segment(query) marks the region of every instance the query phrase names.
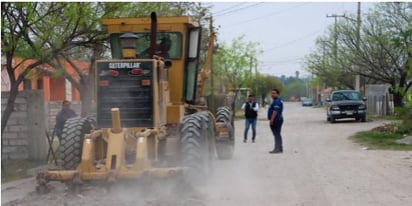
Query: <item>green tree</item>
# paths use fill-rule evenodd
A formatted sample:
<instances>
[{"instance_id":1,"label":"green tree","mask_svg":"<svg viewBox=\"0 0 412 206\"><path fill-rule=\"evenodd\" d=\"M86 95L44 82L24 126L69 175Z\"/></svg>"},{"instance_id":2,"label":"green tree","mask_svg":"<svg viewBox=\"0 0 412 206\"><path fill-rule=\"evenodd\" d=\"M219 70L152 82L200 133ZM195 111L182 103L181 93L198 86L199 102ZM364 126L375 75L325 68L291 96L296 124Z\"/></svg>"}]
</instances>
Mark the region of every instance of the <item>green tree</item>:
<instances>
[{"instance_id":1,"label":"green tree","mask_svg":"<svg viewBox=\"0 0 412 206\"><path fill-rule=\"evenodd\" d=\"M2 29L3 36L17 37L13 32L18 32L28 40L22 43L10 57L21 56L30 59L40 59L36 56L42 55L49 58L32 67L34 68L44 63L51 65L54 68L53 75L61 75L71 82L72 85L80 91L80 96L82 103L82 115L87 114L91 109L94 75L94 69L95 61L108 54L107 49L107 37L104 31L101 27L101 19L113 17L132 17L149 16L152 11L158 12L158 16L193 15L197 19L203 22L206 15L210 16L206 7L203 9L201 3L193 2L161 2L157 3L137 2L122 3L116 2L97 3L85 2L68 3L64 2L40 2L38 3L5 3L2 7L2 21L3 25L10 25L9 29ZM88 74L84 73L75 63L75 60L81 60L89 62ZM74 77L67 72L63 66L63 62L68 62L75 70L79 78ZM2 38L2 42L6 45L11 41L16 41L16 39L8 38L9 39ZM28 27L17 31L14 31L19 24ZM21 19L12 15L23 13ZM41 45L34 49L29 47ZM22 72L22 80L26 74ZM28 18L22 19L26 14ZM196 8L193 12L190 8ZM43 72L50 73L48 70ZM9 118L1 118L5 120Z\"/></svg>"},{"instance_id":2,"label":"green tree","mask_svg":"<svg viewBox=\"0 0 412 206\"><path fill-rule=\"evenodd\" d=\"M2 112L2 120L1 135L3 133L14 107L14 103L19 91L18 88L21 83L25 80L25 77L37 67L52 60L55 53L64 49L64 47L68 44L60 39L49 38L49 35L44 35L32 31L36 31L43 26L41 22L49 16L61 10L63 6L59 4L54 4L40 10L41 6L41 3L13 3L5 2L1 4L2 20L1 32L2 38L2 52L5 56L6 60L6 69L9 76L10 84L10 93L4 112ZM16 70L30 60L35 60L20 71ZM21 61L17 64L13 64L13 57L20 57ZM59 46L51 46L56 43Z\"/></svg>"},{"instance_id":3,"label":"green tree","mask_svg":"<svg viewBox=\"0 0 412 206\"><path fill-rule=\"evenodd\" d=\"M270 96L271 92L274 88L279 89L281 93L282 93L284 89L282 84L277 77L269 75L265 75L258 72L257 73L253 79L249 82L248 87L252 89L253 93L256 94L256 99L260 101L263 105L264 104L267 97Z\"/></svg>"},{"instance_id":4,"label":"green tree","mask_svg":"<svg viewBox=\"0 0 412 206\"><path fill-rule=\"evenodd\" d=\"M307 84L301 80L299 79L294 78L294 81L284 85L284 92L282 93L282 97L285 99L289 99L294 96L302 97L304 96L308 96L307 91Z\"/></svg>"},{"instance_id":5,"label":"green tree","mask_svg":"<svg viewBox=\"0 0 412 206\"><path fill-rule=\"evenodd\" d=\"M66 78L80 93L80 99L82 103L82 117L92 111L93 90L94 86L95 61L103 57L104 51L104 45L106 40L106 36L100 24L102 17L107 17L127 15L131 13L129 8L133 8L131 3L120 3L116 4L112 3L96 3L78 2L76 3L60 3L64 6L59 14L54 14L43 20L43 28L39 28L38 33L46 33L51 29L61 31L51 34L45 34L69 43L68 47L54 54L54 60L47 63L55 69L54 73L60 74ZM74 62L80 59L89 63L87 74ZM70 74L65 70L63 62L67 62L75 69L76 77ZM47 2L42 6L47 7ZM49 28L52 22L53 27ZM78 15L79 13L84 15Z\"/></svg>"},{"instance_id":6,"label":"green tree","mask_svg":"<svg viewBox=\"0 0 412 206\"><path fill-rule=\"evenodd\" d=\"M244 42L245 35L239 37L232 40L231 44L228 45L226 42L221 43L214 57L213 67L214 69L214 75L215 79L219 79L222 84L222 88L226 91L234 91L234 99L236 99L239 92L239 89L247 85L251 81L253 77L253 73L252 69L257 61L257 55L263 52L259 48L259 43L251 42ZM231 105L234 106L234 101Z\"/></svg>"},{"instance_id":7,"label":"green tree","mask_svg":"<svg viewBox=\"0 0 412 206\"><path fill-rule=\"evenodd\" d=\"M396 3L385 2L377 4L375 8L364 15L360 32L360 36L357 35L358 27L356 21L351 21L354 17L350 16L339 21L337 26L338 34L338 54L336 60L337 65L335 68L332 61L328 61L334 57L330 52L331 48L329 44L324 44L328 39L324 37L317 42L317 49L305 58L306 68L327 82L329 86L343 86L351 88L354 83L353 79L354 75L361 75L364 83L386 83L391 85L391 90L394 96L394 100L395 106L399 106L404 96L412 85L411 77L408 71L410 67L412 36L411 28L412 16L412 3L408 2Z\"/></svg>"}]
</instances>

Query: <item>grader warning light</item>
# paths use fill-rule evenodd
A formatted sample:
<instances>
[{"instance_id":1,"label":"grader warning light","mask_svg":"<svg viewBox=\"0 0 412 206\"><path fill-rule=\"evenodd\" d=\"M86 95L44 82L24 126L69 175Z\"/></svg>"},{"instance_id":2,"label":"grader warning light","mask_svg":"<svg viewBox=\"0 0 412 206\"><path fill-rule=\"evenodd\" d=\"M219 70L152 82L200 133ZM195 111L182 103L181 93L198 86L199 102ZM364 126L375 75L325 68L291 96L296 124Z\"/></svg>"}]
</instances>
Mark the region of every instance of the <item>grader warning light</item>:
<instances>
[{"instance_id":1,"label":"grader warning light","mask_svg":"<svg viewBox=\"0 0 412 206\"><path fill-rule=\"evenodd\" d=\"M119 72L115 70L109 70L108 73L110 76L115 77L119 76Z\"/></svg>"},{"instance_id":2,"label":"grader warning light","mask_svg":"<svg viewBox=\"0 0 412 206\"><path fill-rule=\"evenodd\" d=\"M131 74L135 75L139 75L143 73L143 70L141 69L132 69L131 72Z\"/></svg>"}]
</instances>

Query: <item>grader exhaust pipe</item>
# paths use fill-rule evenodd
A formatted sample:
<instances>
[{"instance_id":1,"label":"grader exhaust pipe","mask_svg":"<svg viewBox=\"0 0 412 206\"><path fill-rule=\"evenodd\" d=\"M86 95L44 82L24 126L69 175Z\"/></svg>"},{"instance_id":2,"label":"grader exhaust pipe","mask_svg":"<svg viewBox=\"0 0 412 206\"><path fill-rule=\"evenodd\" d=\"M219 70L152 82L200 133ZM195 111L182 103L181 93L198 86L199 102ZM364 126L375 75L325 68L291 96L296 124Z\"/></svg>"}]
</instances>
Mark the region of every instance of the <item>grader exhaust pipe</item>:
<instances>
[{"instance_id":1,"label":"grader exhaust pipe","mask_svg":"<svg viewBox=\"0 0 412 206\"><path fill-rule=\"evenodd\" d=\"M112 115L112 132L114 133L118 133L122 132L122 130L120 118L120 112L119 108L113 108L111 109Z\"/></svg>"},{"instance_id":2,"label":"grader exhaust pipe","mask_svg":"<svg viewBox=\"0 0 412 206\"><path fill-rule=\"evenodd\" d=\"M157 17L155 12L152 12L151 15L151 26L150 43L150 58L153 58L154 54L155 54L156 46L157 27Z\"/></svg>"}]
</instances>

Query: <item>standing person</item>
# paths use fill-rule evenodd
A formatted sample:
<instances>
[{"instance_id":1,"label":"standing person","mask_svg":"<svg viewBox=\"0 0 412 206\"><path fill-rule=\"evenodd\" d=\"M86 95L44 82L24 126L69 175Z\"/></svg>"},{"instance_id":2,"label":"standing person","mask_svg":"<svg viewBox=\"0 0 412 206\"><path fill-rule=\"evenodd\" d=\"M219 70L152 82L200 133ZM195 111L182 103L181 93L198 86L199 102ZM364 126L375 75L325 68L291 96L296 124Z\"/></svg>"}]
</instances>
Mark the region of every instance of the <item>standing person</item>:
<instances>
[{"instance_id":1,"label":"standing person","mask_svg":"<svg viewBox=\"0 0 412 206\"><path fill-rule=\"evenodd\" d=\"M60 141L61 138L64 126L65 123L67 119L72 118L77 116L75 112L75 111L70 108L70 102L66 100L64 100L62 104L62 109L57 113L56 118L55 131Z\"/></svg>"},{"instance_id":2,"label":"standing person","mask_svg":"<svg viewBox=\"0 0 412 206\"><path fill-rule=\"evenodd\" d=\"M283 103L280 97L279 98L280 93L278 89L273 89L272 92L272 96L273 100L271 105L270 106L268 112L268 120L270 120L270 128L274 136L275 144L274 149L268 153L274 154L272 153L282 153L283 151L282 138L281 134L281 130L283 122L283 114L282 116L283 108Z\"/></svg>"},{"instance_id":3,"label":"standing person","mask_svg":"<svg viewBox=\"0 0 412 206\"><path fill-rule=\"evenodd\" d=\"M252 143L255 143L256 131L257 116L257 112L259 108L258 103L254 101L254 95L249 95L248 97L248 101L243 104L241 108L241 109L245 111L245 121L244 138L243 142L246 143L247 139L247 136L250 125L252 126L252 133L253 131L252 138Z\"/></svg>"}]
</instances>

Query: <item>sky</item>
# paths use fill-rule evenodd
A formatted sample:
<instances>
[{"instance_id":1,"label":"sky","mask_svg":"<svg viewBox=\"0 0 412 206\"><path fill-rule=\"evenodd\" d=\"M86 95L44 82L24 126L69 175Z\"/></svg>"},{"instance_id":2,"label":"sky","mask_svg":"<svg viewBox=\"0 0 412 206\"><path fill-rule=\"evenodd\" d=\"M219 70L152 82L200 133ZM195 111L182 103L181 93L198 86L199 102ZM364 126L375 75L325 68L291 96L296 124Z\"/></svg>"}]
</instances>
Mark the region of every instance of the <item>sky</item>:
<instances>
[{"instance_id":1,"label":"sky","mask_svg":"<svg viewBox=\"0 0 412 206\"><path fill-rule=\"evenodd\" d=\"M278 76L295 76L297 70L302 78L311 75L304 68L302 64L303 58L316 48L315 43L316 38L326 34L327 28L334 23L334 18L327 18L327 15L340 15L347 14L356 15L357 11L358 2L262 2L244 1L242 2L203 2L208 6L212 6L211 10L213 14L214 21L214 25L219 27L218 32L217 41L231 43L233 39L245 35L244 42L257 42L261 44L259 48L263 50L263 54L258 56L258 72ZM366 12L377 3L372 2L361 2L361 14Z\"/></svg>"}]
</instances>

